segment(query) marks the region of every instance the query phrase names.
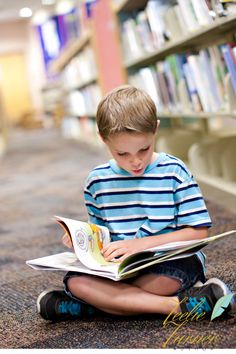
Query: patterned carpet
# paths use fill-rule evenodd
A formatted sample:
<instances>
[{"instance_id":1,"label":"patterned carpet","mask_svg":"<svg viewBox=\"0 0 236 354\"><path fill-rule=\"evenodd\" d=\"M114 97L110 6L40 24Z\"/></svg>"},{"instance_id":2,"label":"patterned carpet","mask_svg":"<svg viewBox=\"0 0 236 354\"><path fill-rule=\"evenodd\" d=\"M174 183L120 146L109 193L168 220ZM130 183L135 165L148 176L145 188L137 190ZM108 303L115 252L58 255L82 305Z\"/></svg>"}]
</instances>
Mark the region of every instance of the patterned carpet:
<instances>
[{"instance_id":1,"label":"patterned carpet","mask_svg":"<svg viewBox=\"0 0 236 354\"><path fill-rule=\"evenodd\" d=\"M150 348L161 348L165 345L169 348L236 348L236 318L229 317L212 321L190 321L179 327L173 325L163 326L164 316L142 316L131 318L105 316L81 321L71 321L56 323L48 323L39 318L36 312L36 301L38 294L46 288L60 286L63 273L35 271L25 265L25 260L63 251L64 249L60 241L61 230L50 218L56 214L86 220L86 213L82 199L83 182L89 170L94 166L106 160L105 154L82 144L63 140L58 132L25 132L17 131L11 136L8 153L0 161L0 247L1 291L0 348ZM206 248L208 271L208 277L216 276L227 282L232 289L236 289L235 236L231 236ZM208 207L214 223L211 234L219 233L236 228L236 217L227 210L208 202Z\"/></svg>"}]
</instances>

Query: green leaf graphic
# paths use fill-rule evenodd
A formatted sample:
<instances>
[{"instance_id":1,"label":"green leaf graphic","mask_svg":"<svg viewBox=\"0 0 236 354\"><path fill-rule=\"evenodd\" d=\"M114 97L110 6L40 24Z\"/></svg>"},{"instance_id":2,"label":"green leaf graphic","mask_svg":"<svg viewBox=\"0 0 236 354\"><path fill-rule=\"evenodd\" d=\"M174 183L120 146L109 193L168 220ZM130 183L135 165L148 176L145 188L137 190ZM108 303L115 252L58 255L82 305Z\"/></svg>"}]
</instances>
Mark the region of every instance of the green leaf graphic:
<instances>
[{"instance_id":1,"label":"green leaf graphic","mask_svg":"<svg viewBox=\"0 0 236 354\"><path fill-rule=\"evenodd\" d=\"M225 295L218 300L215 305L211 316L211 321L215 318L220 316L225 310L228 306L233 296L233 294L227 294L229 295Z\"/></svg>"}]
</instances>

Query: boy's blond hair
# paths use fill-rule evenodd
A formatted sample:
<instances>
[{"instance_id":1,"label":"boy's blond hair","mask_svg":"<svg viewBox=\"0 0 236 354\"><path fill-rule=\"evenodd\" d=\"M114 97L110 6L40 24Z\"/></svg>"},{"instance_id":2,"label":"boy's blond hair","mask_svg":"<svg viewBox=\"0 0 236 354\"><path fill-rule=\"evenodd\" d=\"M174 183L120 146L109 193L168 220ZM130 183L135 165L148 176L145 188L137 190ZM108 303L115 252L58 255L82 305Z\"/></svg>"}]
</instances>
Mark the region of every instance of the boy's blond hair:
<instances>
[{"instance_id":1,"label":"boy's blond hair","mask_svg":"<svg viewBox=\"0 0 236 354\"><path fill-rule=\"evenodd\" d=\"M145 92L139 89L129 85L125 85L114 89L105 96L98 105L97 114L96 116L98 129L101 136L104 140L108 139L111 135L124 132L143 133L155 133L157 128L157 123L156 108L155 104L149 95Z\"/></svg>"}]
</instances>

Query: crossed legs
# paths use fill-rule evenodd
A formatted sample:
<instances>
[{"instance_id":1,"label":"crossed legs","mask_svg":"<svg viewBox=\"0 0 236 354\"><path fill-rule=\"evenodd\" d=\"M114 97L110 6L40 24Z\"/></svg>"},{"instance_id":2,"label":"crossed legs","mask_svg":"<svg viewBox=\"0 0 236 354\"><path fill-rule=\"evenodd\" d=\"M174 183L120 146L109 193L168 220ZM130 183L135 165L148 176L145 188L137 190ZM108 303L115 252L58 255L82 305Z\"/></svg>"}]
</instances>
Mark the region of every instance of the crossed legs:
<instances>
[{"instance_id":1,"label":"crossed legs","mask_svg":"<svg viewBox=\"0 0 236 354\"><path fill-rule=\"evenodd\" d=\"M107 279L84 275L70 278L67 284L69 289L73 295L86 302L105 312L116 315L133 315L149 313L169 314L171 311L176 312L180 312L178 297L176 296L170 296L177 292L181 286L181 282L171 277L148 274L139 277L131 283L117 282Z\"/></svg>"}]
</instances>

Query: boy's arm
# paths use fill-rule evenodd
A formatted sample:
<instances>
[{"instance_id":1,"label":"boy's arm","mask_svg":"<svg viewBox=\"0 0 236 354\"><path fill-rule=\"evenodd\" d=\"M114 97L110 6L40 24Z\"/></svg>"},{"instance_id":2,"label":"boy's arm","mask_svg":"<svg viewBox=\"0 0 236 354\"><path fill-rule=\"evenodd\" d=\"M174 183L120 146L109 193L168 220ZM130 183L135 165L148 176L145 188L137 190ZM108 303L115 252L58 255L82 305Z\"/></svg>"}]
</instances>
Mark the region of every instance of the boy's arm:
<instances>
[{"instance_id":1,"label":"boy's arm","mask_svg":"<svg viewBox=\"0 0 236 354\"><path fill-rule=\"evenodd\" d=\"M123 261L126 257L134 253L150 248L160 246L160 245L172 242L193 240L206 238L208 235L208 228L206 227L192 228L194 227L186 227L186 228L176 231L155 236L149 236L130 240L126 240L116 241L108 244L103 248L102 252L104 257L106 261L109 261L116 257L120 257L118 261Z\"/></svg>"}]
</instances>

